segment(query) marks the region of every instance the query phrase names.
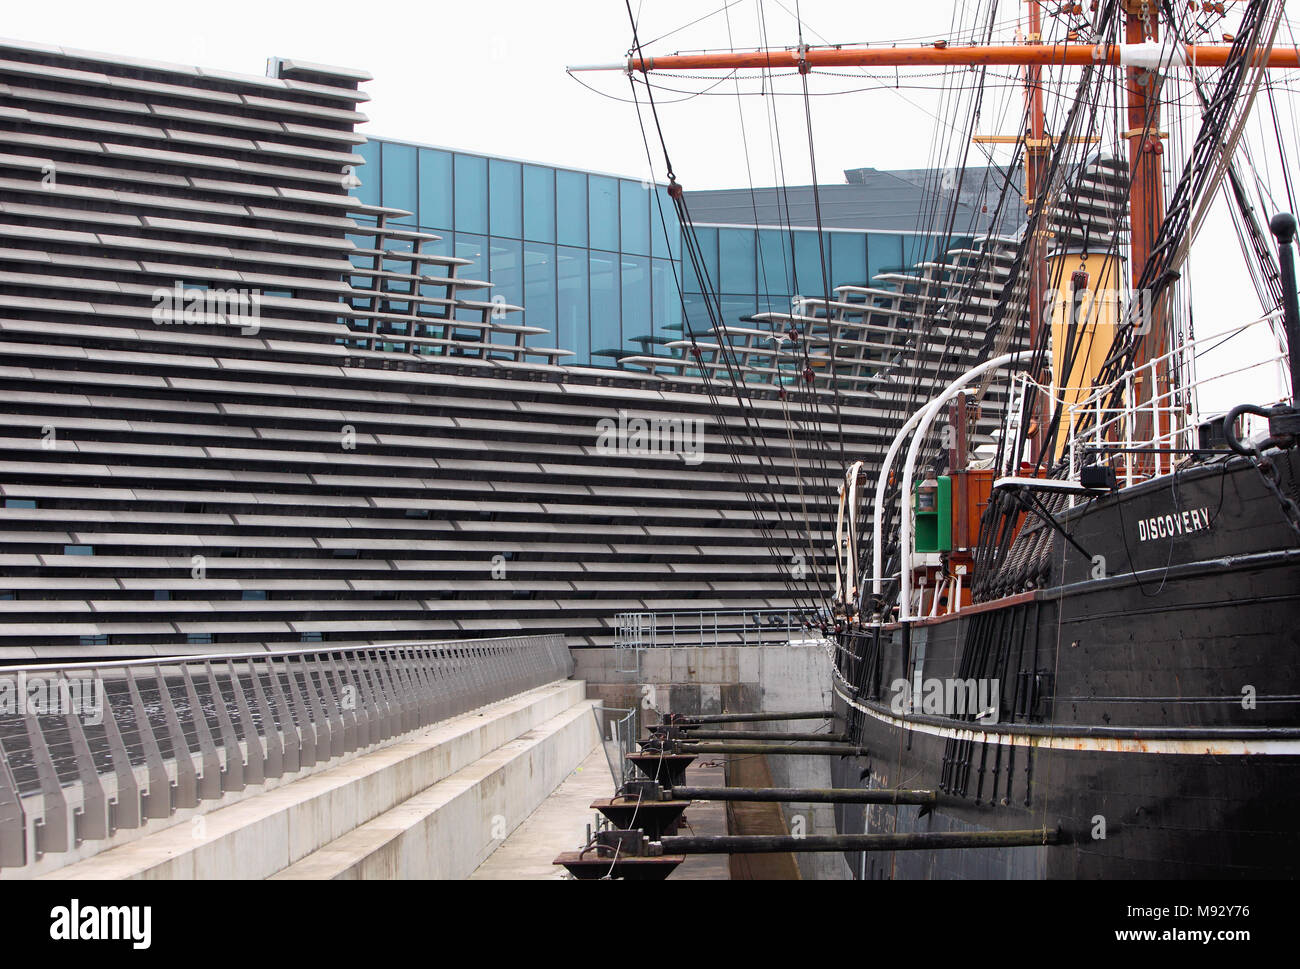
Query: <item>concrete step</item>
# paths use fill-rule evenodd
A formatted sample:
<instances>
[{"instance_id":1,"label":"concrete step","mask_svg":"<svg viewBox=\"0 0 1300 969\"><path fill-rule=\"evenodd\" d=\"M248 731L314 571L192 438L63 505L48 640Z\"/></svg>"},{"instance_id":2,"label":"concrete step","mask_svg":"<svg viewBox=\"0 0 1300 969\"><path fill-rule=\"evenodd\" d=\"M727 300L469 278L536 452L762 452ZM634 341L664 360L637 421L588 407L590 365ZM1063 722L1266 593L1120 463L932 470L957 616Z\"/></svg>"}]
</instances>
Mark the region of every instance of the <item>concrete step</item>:
<instances>
[{"instance_id":1,"label":"concrete step","mask_svg":"<svg viewBox=\"0 0 1300 969\"><path fill-rule=\"evenodd\" d=\"M379 817L360 826L275 875L276 879L439 879L466 878L597 748L599 739L591 701L584 701L492 752ZM613 783L606 770L604 777L607 789Z\"/></svg>"},{"instance_id":2,"label":"concrete step","mask_svg":"<svg viewBox=\"0 0 1300 969\"><path fill-rule=\"evenodd\" d=\"M437 724L400 742L204 814L197 814L166 828L41 876L54 879L204 878L268 878L485 757L565 714L583 714L593 740L576 756L569 769L579 763L595 742L595 723L582 680L561 680Z\"/></svg>"}]
</instances>

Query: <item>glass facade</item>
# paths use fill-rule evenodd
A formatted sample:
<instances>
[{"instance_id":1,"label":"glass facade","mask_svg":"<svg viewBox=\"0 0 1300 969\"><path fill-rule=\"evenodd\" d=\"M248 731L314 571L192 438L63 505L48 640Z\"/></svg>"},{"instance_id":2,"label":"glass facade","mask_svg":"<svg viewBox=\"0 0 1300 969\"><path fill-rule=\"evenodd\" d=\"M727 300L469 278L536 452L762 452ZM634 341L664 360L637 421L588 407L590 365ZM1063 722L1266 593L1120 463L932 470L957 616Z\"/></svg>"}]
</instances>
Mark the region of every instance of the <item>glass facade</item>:
<instances>
[{"instance_id":1,"label":"glass facade","mask_svg":"<svg viewBox=\"0 0 1300 969\"><path fill-rule=\"evenodd\" d=\"M557 347L573 351L562 363L613 367L620 356L648 351L654 344L682 338L681 298L674 280L681 275L679 225L665 189L641 181L373 138L357 150L368 162L356 172L362 184L353 191L362 201L405 209L413 213L399 223L442 236L442 243L425 249L468 259L471 263L456 270L459 277L492 282L491 291L472 291L472 299L488 299L500 293L508 303L525 307L522 316L508 321L546 328L550 333L528 335L529 345ZM358 236L359 245L372 244Z\"/></svg>"},{"instance_id":2,"label":"glass facade","mask_svg":"<svg viewBox=\"0 0 1300 969\"><path fill-rule=\"evenodd\" d=\"M711 319L702 294L716 286L723 320L736 326L757 312L790 312L797 296L818 297L840 285L869 285L878 274L899 272L936 255L931 237L894 232L827 229L820 240L812 228L781 229L746 226L696 226L706 280L703 287L691 263L682 261L681 230L666 188L631 179L373 138L356 150L367 160L354 193L364 201L412 211L401 223L442 236L442 241L425 249L471 260L456 271L459 277L493 282L491 292L526 310L509 321L547 328L548 333L528 335L529 345L557 347L573 351L562 363L613 367L622 355L677 355L662 345L683 338L682 304L695 334L708 334ZM484 291L473 291L473 299L491 299Z\"/></svg>"}]
</instances>

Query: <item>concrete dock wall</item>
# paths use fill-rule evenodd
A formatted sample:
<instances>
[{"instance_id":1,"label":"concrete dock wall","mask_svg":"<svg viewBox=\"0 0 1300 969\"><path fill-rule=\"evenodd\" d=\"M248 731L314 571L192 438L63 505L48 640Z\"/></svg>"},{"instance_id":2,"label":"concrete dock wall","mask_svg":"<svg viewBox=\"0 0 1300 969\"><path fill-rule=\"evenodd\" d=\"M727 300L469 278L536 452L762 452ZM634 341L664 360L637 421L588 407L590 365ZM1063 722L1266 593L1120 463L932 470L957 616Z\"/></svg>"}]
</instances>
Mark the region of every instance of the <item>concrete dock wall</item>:
<instances>
[{"instance_id":1,"label":"concrete dock wall","mask_svg":"<svg viewBox=\"0 0 1300 969\"><path fill-rule=\"evenodd\" d=\"M761 712L830 709L832 696L831 660L822 643L808 642L765 646L663 647L642 650L633 665L629 652L612 649L574 649L575 677L586 680L588 696L612 707L629 708L638 706L654 720L660 712L688 713ZM770 756L766 758L774 787L832 787L829 757ZM836 834L833 804L792 804L783 806L787 824L793 830L802 825L803 834ZM841 854L807 853L796 856L804 878L841 879L851 876ZM815 721L763 723L755 726L765 730L817 730ZM637 672L620 671L634 665Z\"/></svg>"}]
</instances>

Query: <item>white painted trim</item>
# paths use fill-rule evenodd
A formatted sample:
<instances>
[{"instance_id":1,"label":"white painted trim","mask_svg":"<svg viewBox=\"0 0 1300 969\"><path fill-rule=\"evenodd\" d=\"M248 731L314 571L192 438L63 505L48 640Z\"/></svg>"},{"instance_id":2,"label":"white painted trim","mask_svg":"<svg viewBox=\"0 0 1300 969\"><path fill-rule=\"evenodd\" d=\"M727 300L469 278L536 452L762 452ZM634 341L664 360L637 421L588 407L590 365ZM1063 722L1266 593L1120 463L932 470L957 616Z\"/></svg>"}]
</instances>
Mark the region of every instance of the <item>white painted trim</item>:
<instances>
[{"instance_id":1,"label":"white painted trim","mask_svg":"<svg viewBox=\"0 0 1300 969\"><path fill-rule=\"evenodd\" d=\"M836 686L835 694L849 706L890 726L949 739L963 740L998 744L1008 746L1119 753L1209 756L1300 756L1300 739L1255 741L1235 739L1195 738L1187 740L1076 736L1049 736L990 731L974 728L956 728L913 722L876 711L851 700Z\"/></svg>"}]
</instances>

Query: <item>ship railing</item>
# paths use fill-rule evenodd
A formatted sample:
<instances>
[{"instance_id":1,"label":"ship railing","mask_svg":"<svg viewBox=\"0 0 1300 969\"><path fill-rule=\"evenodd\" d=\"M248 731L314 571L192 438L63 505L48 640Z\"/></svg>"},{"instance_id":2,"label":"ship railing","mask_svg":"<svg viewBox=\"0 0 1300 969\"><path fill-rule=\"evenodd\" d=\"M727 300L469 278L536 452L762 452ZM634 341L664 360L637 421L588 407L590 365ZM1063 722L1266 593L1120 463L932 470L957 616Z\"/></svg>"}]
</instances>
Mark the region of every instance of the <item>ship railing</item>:
<instances>
[{"instance_id":1,"label":"ship railing","mask_svg":"<svg viewBox=\"0 0 1300 969\"><path fill-rule=\"evenodd\" d=\"M0 869L23 876L51 854L72 861L213 808L328 768L390 744L415 731L571 675L574 663L561 635L175 656L100 662L0 667Z\"/></svg>"},{"instance_id":2,"label":"ship railing","mask_svg":"<svg viewBox=\"0 0 1300 969\"><path fill-rule=\"evenodd\" d=\"M1195 357L1253 328L1274 323L1278 314L1269 314L1228 331L1185 341L1161 356L1134 367L1106 386L1094 389L1066 409L1070 477L1074 480L1082 466L1103 461L1114 467L1124 486L1172 472L1180 461L1202 449L1197 438L1201 418L1197 390L1209 383L1258 369L1286 366L1287 355L1283 352L1205 377L1195 374ZM1177 373L1166 388L1143 399L1143 388L1159 388L1163 375ZM1119 406L1106 406L1118 392Z\"/></svg>"}]
</instances>

